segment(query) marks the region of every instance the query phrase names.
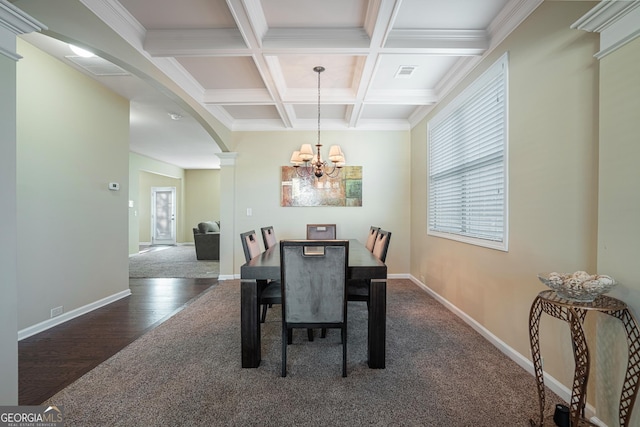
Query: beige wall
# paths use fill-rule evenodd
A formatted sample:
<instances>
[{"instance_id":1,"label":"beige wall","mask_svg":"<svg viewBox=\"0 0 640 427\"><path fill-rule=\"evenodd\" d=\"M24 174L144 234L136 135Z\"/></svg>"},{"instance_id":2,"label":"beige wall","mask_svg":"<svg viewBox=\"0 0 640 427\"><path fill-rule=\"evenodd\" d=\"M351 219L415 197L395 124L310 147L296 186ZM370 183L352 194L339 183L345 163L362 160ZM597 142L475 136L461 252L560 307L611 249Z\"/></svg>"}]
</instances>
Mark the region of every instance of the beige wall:
<instances>
[{"instance_id":1,"label":"beige wall","mask_svg":"<svg viewBox=\"0 0 640 427\"><path fill-rule=\"evenodd\" d=\"M546 288L536 278L537 272L552 271L570 272L578 270L596 271L598 191L598 62L593 56L598 48L598 35L570 29L570 25L596 4L591 2L545 2L495 50L480 65L456 91L461 90L507 51L509 55L509 180L509 252L493 250L426 235L426 123L433 113L412 131L412 153L411 274L523 356L530 359L528 320L530 306L537 293ZM567 326L558 321L543 318L541 336L545 370L569 388L572 382L573 362ZM452 100L450 95L436 111Z\"/></svg>"},{"instance_id":2,"label":"beige wall","mask_svg":"<svg viewBox=\"0 0 640 427\"><path fill-rule=\"evenodd\" d=\"M17 199L18 325L21 329L49 319L51 308L63 306L65 313L96 301L128 290L127 227L129 102L89 78L26 43L19 40L18 51L24 58L17 64ZM108 182L120 182L120 191L108 191Z\"/></svg>"},{"instance_id":3,"label":"beige wall","mask_svg":"<svg viewBox=\"0 0 640 427\"><path fill-rule=\"evenodd\" d=\"M363 207L280 207L280 166L288 166L291 153L304 142L313 143L316 137L315 132L238 132L234 133L234 144L238 154L235 169L235 229L231 230L223 223L223 232L232 231L235 256L234 274L239 274L239 268L244 262L239 236L241 232L254 229L259 233L261 227L273 225L278 239L305 237L306 223L337 223L337 238L354 238L363 241L371 225L376 225L393 232L387 260L390 274L405 273L409 270L409 236L410 180L409 162L410 132L323 131L321 135L324 151L333 143L340 144L347 158L348 165L363 166ZM247 207L252 209L252 216L246 216Z\"/></svg>"},{"instance_id":4,"label":"beige wall","mask_svg":"<svg viewBox=\"0 0 640 427\"><path fill-rule=\"evenodd\" d=\"M640 314L640 168L637 163L640 158L640 38L635 40L600 60L600 135L598 245L597 270L611 275L621 283L610 294L621 299L629 305L633 313ZM598 417L611 425L617 425L612 421L617 419L617 406L623 379L624 367L614 362L619 361L626 362L627 349L623 330L619 321L605 316L600 316L598 326L598 344L597 361L599 374L595 383L597 389L596 402L599 411ZM636 404L631 425L640 425L640 410Z\"/></svg>"},{"instance_id":5,"label":"beige wall","mask_svg":"<svg viewBox=\"0 0 640 427\"><path fill-rule=\"evenodd\" d=\"M185 217L184 242L193 242L193 235L192 230L199 223L203 221L211 221L220 219L220 170L185 170Z\"/></svg>"}]
</instances>

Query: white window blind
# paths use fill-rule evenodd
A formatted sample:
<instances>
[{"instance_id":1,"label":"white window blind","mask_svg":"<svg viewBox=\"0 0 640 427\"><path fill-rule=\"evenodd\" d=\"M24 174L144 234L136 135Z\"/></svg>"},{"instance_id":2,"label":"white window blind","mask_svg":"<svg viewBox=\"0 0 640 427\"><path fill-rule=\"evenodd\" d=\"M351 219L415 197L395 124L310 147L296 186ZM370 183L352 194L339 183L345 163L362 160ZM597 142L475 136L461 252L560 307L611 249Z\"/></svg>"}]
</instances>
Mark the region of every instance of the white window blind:
<instances>
[{"instance_id":1,"label":"white window blind","mask_svg":"<svg viewBox=\"0 0 640 427\"><path fill-rule=\"evenodd\" d=\"M506 212L507 200L506 183L507 165L507 59L505 55L428 123L428 230L430 234L503 250L507 250L507 217Z\"/></svg>"}]
</instances>

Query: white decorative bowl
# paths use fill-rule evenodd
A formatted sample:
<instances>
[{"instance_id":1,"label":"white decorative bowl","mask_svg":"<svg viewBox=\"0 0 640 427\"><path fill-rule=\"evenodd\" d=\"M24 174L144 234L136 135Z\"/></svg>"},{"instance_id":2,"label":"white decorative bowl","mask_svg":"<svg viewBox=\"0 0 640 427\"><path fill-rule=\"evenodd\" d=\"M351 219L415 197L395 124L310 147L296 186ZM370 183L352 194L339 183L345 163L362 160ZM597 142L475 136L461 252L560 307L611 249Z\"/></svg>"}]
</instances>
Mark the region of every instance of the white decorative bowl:
<instances>
[{"instance_id":1,"label":"white decorative bowl","mask_svg":"<svg viewBox=\"0 0 640 427\"><path fill-rule=\"evenodd\" d=\"M617 284L615 280L609 276L605 275L592 275L583 271L578 271L572 274L551 272L553 273L542 273L538 274L539 280L557 293L561 298L584 302L592 302L596 297L609 291Z\"/></svg>"}]
</instances>

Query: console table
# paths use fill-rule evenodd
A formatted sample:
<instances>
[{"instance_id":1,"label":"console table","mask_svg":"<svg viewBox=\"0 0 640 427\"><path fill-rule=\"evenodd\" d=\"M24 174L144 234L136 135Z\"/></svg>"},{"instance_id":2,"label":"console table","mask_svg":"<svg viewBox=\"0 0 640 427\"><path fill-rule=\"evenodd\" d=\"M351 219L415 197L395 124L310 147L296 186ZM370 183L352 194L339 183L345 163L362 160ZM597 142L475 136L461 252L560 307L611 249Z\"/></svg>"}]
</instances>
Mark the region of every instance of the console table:
<instances>
[{"instance_id":1,"label":"console table","mask_svg":"<svg viewBox=\"0 0 640 427\"><path fill-rule=\"evenodd\" d=\"M536 376L540 407L539 427L543 425L544 419L545 391L542 364L540 353L539 329L542 312L561 320L565 321L569 324L573 347L575 366L574 378L570 406L570 418L572 426L595 425L584 418L584 410L586 403L586 392L590 366L589 353L582 325L588 311L602 312L618 319L623 323L626 334L628 349L628 363L619 406L619 418L620 426L629 426L632 411L640 384L640 335L636 321L625 303L617 299L604 295L599 296L592 302L582 302L564 299L560 297L552 290L546 290L538 294L531 307L529 319L529 331L532 357ZM536 425L532 419L531 425Z\"/></svg>"}]
</instances>

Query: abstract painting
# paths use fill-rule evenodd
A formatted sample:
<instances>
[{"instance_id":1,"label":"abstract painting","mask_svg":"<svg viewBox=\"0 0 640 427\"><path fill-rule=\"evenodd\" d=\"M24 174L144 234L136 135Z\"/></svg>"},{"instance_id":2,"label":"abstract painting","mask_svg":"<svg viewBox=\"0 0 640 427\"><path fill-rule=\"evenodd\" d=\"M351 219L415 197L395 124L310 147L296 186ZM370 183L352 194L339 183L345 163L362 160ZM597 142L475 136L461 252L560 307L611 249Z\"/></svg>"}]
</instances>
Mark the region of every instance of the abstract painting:
<instances>
[{"instance_id":1,"label":"abstract painting","mask_svg":"<svg viewBox=\"0 0 640 427\"><path fill-rule=\"evenodd\" d=\"M344 166L338 176L333 178L325 175L319 179L314 176L306 177L300 177L293 166L283 166L281 172L281 206L286 207L317 206L350 207L362 207L362 166Z\"/></svg>"}]
</instances>

